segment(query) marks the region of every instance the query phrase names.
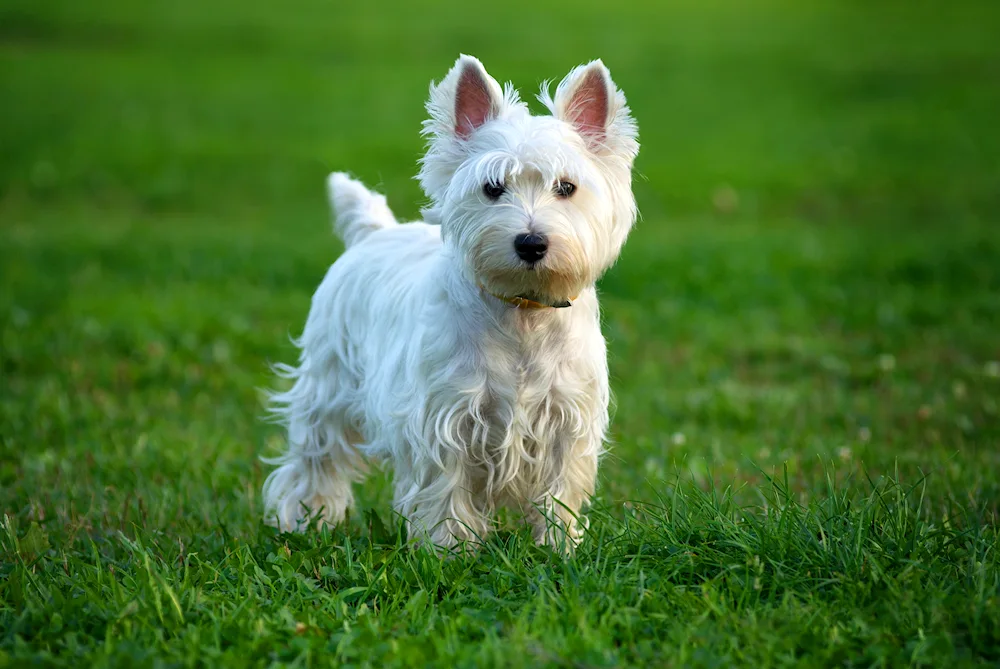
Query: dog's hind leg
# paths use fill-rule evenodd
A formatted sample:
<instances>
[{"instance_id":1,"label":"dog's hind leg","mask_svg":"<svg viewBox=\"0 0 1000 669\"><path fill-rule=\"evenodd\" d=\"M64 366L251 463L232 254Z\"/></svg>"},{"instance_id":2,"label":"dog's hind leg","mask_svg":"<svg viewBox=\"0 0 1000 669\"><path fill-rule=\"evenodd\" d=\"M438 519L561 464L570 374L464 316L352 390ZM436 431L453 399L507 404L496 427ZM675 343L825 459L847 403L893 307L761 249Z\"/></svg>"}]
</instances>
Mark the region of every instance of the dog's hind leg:
<instances>
[{"instance_id":1,"label":"dog's hind leg","mask_svg":"<svg viewBox=\"0 0 1000 669\"><path fill-rule=\"evenodd\" d=\"M273 410L287 426L288 441L286 453L267 462L279 465L266 479L263 490L266 521L284 531L305 530L309 525L303 522L308 518L335 526L343 521L347 511L353 504L352 483L362 479L367 471L367 464L356 446L361 437L352 429L339 392L329 386L336 381L329 376L314 375L302 368L281 368L285 375L296 379L291 390L271 396Z\"/></svg>"}]
</instances>

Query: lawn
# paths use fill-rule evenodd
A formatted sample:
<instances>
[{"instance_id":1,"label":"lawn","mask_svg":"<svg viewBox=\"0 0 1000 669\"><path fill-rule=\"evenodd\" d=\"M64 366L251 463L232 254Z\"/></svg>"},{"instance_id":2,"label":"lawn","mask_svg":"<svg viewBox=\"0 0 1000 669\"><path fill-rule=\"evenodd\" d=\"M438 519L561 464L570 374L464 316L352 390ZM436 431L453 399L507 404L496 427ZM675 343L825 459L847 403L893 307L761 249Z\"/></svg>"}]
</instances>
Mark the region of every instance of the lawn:
<instances>
[{"instance_id":1,"label":"lawn","mask_svg":"<svg viewBox=\"0 0 1000 669\"><path fill-rule=\"evenodd\" d=\"M471 5L449 0L419 10L412 4L212 0L3 0L0 17L0 666L356 665L361 666L971 666L1000 664L1000 85L1000 4L989 2L859 2L770 0ZM274 384L268 363L291 360L313 290L340 249L329 230L323 185L326 172L343 168L385 191L398 215L416 217L422 198L415 180L424 97L461 51L479 56L497 79L513 81L529 99L539 83L599 56L630 100L642 137L635 190L642 216L620 262L600 283L617 409L588 537L571 560L536 547L516 526L497 533L477 555L445 559L405 546L390 506L389 471L365 483L349 526L307 535L282 535L261 523L262 456L279 450L283 434L262 419L261 389Z\"/></svg>"}]
</instances>

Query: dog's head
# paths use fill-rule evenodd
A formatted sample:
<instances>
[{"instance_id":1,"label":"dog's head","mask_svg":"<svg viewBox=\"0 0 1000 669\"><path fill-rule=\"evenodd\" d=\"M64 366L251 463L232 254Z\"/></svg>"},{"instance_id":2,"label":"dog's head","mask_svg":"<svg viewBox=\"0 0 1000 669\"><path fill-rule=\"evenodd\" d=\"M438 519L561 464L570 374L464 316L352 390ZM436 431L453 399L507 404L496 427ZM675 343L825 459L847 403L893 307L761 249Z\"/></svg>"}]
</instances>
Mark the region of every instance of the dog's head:
<instances>
[{"instance_id":1,"label":"dog's head","mask_svg":"<svg viewBox=\"0 0 1000 669\"><path fill-rule=\"evenodd\" d=\"M444 240L471 279L500 296L526 296L550 304L561 303L595 281L616 259L637 215L631 187L631 168L638 151L637 128L622 93L615 86L606 67L599 61L573 69L559 85L553 99L544 84L539 99L548 107L552 116L532 116L510 84L503 90L475 57L462 56L440 84L432 85L424 131L429 137L429 148L421 162L420 181L432 204L425 212L428 220L440 222Z\"/></svg>"}]
</instances>

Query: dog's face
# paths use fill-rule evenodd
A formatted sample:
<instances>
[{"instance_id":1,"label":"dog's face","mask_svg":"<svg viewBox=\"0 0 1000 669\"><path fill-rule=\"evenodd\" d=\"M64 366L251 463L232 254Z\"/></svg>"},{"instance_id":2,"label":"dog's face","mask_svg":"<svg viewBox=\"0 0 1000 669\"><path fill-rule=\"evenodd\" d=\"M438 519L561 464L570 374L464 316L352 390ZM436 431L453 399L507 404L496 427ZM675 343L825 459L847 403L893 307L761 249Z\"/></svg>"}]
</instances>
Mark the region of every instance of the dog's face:
<instances>
[{"instance_id":1,"label":"dog's face","mask_svg":"<svg viewBox=\"0 0 1000 669\"><path fill-rule=\"evenodd\" d=\"M430 137L429 149L422 162L420 181L433 205L424 214L441 223L443 238L469 277L497 295L529 297L552 305L574 297L586 286L591 284L615 261L637 214L631 188L631 167L638 150L637 131L623 97L600 60L573 70L559 85L553 100L544 89L539 97L553 115L533 117L510 86L504 92L478 60L464 55L439 85L432 86L425 131Z\"/></svg>"}]
</instances>

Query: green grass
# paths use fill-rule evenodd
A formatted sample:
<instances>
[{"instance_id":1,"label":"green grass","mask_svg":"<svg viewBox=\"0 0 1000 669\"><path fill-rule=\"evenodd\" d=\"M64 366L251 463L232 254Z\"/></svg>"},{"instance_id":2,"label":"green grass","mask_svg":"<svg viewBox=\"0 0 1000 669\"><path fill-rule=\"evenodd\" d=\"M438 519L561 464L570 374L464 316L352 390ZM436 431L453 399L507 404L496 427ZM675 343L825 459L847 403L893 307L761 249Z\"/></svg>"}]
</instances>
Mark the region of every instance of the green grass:
<instances>
[{"instance_id":1,"label":"green grass","mask_svg":"<svg viewBox=\"0 0 1000 669\"><path fill-rule=\"evenodd\" d=\"M298 0L289 4L219 0L4 1L0 13L0 664L139 666L246 664L683 666L964 666L1000 664L1000 130L999 6L989 2L683 2L471 5L448 0L428 9ZM601 283L615 394L614 445L604 464L590 535L572 560L535 548L522 530L500 531L477 556L443 560L402 545L384 473L364 485L350 526L307 536L279 535L260 523L261 455L280 448L281 432L263 421L259 389L272 383L267 363L294 359L289 339L304 323L311 293L336 255L322 187L326 171L345 168L385 190L399 215L415 216L422 198L413 179L425 93L462 50L479 56L498 79L514 81L525 93L595 56L605 59L639 119L642 143L635 190L643 216L619 264Z\"/></svg>"}]
</instances>

